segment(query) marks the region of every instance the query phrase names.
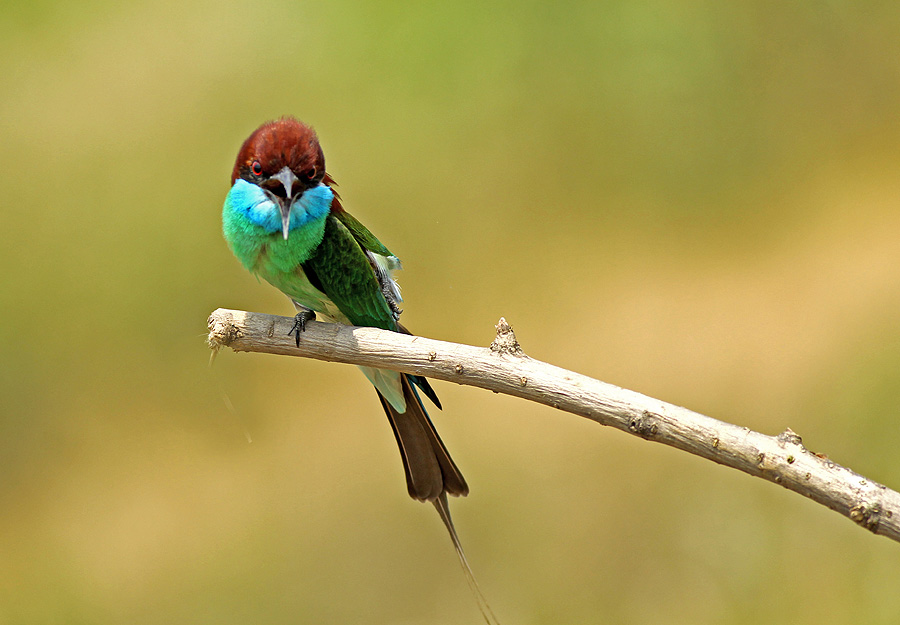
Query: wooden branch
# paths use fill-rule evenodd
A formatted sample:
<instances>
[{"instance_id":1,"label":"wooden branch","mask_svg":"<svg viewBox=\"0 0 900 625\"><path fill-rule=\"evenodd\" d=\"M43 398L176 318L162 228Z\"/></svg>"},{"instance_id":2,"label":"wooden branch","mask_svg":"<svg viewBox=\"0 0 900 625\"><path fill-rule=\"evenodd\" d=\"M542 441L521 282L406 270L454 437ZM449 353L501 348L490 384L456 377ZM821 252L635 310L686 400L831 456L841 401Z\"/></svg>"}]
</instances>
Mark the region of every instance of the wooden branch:
<instances>
[{"instance_id":1,"label":"wooden branch","mask_svg":"<svg viewBox=\"0 0 900 625\"><path fill-rule=\"evenodd\" d=\"M721 421L530 358L523 353L510 326L501 317L496 337L488 349L390 332L374 328L310 322L298 346L288 332L294 323L292 318L218 308L209 318L209 345L214 351L226 346L235 351L265 352L389 369L482 388L545 404L649 440L662 443L779 484L842 514L872 532L900 542L900 494L805 448L800 437L789 429L774 437Z\"/></svg>"}]
</instances>

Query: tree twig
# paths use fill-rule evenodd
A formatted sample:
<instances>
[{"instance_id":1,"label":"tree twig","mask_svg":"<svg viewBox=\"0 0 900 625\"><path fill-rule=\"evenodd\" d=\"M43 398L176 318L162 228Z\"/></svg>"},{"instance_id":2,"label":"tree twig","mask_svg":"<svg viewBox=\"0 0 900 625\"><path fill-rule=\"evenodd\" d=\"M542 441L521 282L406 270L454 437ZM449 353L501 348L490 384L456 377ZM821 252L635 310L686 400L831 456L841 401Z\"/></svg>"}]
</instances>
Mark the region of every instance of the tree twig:
<instances>
[{"instance_id":1,"label":"tree twig","mask_svg":"<svg viewBox=\"0 0 900 625\"><path fill-rule=\"evenodd\" d=\"M390 369L487 389L545 404L649 440L662 443L779 484L842 514L872 532L900 542L900 494L805 448L800 437L789 429L774 437L721 421L530 358L521 349L510 326L501 317L496 337L488 349L390 332L374 328L309 322L298 347L288 333L293 324L292 318L218 308L209 318L209 345L214 351L226 346L236 351L264 352Z\"/></svg>"}]
</instances>

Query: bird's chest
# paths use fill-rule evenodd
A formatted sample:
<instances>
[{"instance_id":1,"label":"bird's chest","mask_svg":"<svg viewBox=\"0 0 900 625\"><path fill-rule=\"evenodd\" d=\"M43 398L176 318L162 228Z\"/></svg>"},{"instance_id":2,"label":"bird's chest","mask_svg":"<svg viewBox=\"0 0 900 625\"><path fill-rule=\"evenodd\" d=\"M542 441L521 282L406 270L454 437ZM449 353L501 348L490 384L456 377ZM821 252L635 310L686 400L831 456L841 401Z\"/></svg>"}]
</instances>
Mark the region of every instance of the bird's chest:
<instances>
[{"instance_id":1,"label":"bird's chest","mask_svg":"<svg viewBox=\"0 0 900 625\"><path fill-rule=\"evenodd\" d=\"M346 322L344 317L327 295L311 284L301 264L307 260L310 255L280 244L285 242L281 238L268 245L261 246L253 271L302 306L323 314L336 321Z\"/></svg>"}]
</instances>

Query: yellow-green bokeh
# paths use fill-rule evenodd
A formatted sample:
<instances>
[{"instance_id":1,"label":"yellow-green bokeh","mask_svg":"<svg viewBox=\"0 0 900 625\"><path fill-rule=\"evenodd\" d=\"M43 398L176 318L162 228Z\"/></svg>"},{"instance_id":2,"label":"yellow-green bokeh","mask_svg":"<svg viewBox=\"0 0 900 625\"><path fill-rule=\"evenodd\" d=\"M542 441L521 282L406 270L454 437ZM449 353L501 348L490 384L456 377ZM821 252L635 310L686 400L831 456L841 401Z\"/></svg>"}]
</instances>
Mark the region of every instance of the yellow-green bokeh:
<instances>
[{"instance_id":1,"label":"yellow-green bokeh","mask_svg":"<svg viewBox=\"0 0 900 625\"><path fill-rule=\"evenodd\" d=\"M478 623L480 618L436 514L406 497L399 457L373 392L352 367L276 357L222 353L210 370L204 341L206 315L218 306L290 314L287 299L244 272L221 241L220 211L238 145L260 122L289 112L316 126L346 206L404 260L405 324L430 337L486 346L501 314L512 323L526 351L534 357L770 434L791 426L811 448L894 488L900 487L900 210L900 4L884 2L367 2L45 2L6 3L0 10L0 168L3 172L0 311L0 623L130 624L185 623ZM542 407L468 388L437 384L445 407L436 424L473 487L470 498L452 503L459 530L483 589L503 623L896 623L900 612L900 548L779 487Z\"/></svg>"}]
</instances>

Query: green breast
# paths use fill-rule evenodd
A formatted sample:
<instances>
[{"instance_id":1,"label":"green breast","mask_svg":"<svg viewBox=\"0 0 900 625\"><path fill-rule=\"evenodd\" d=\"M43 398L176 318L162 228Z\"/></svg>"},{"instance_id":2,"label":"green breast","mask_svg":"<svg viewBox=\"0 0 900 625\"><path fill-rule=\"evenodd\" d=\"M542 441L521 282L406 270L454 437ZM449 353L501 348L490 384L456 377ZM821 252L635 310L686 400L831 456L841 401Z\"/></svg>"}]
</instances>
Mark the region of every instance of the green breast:
<instances>
[{"instance_id":1,"label":"green breast","mask_svg":"<svg viewBox=\"0 0 900 625\"><path fill-rule=\"evenodd\" d=\"M333 315L334 307L322 293L313 287L303 272L302 264L312 256L322 241L327 217L312 221L290 231L287 241L280 232L270 233L231 208L226 201L223 211L223 232L230 249L245 268L262 278L301 304L318 312Z\"/></svg>"}]
</instances>

